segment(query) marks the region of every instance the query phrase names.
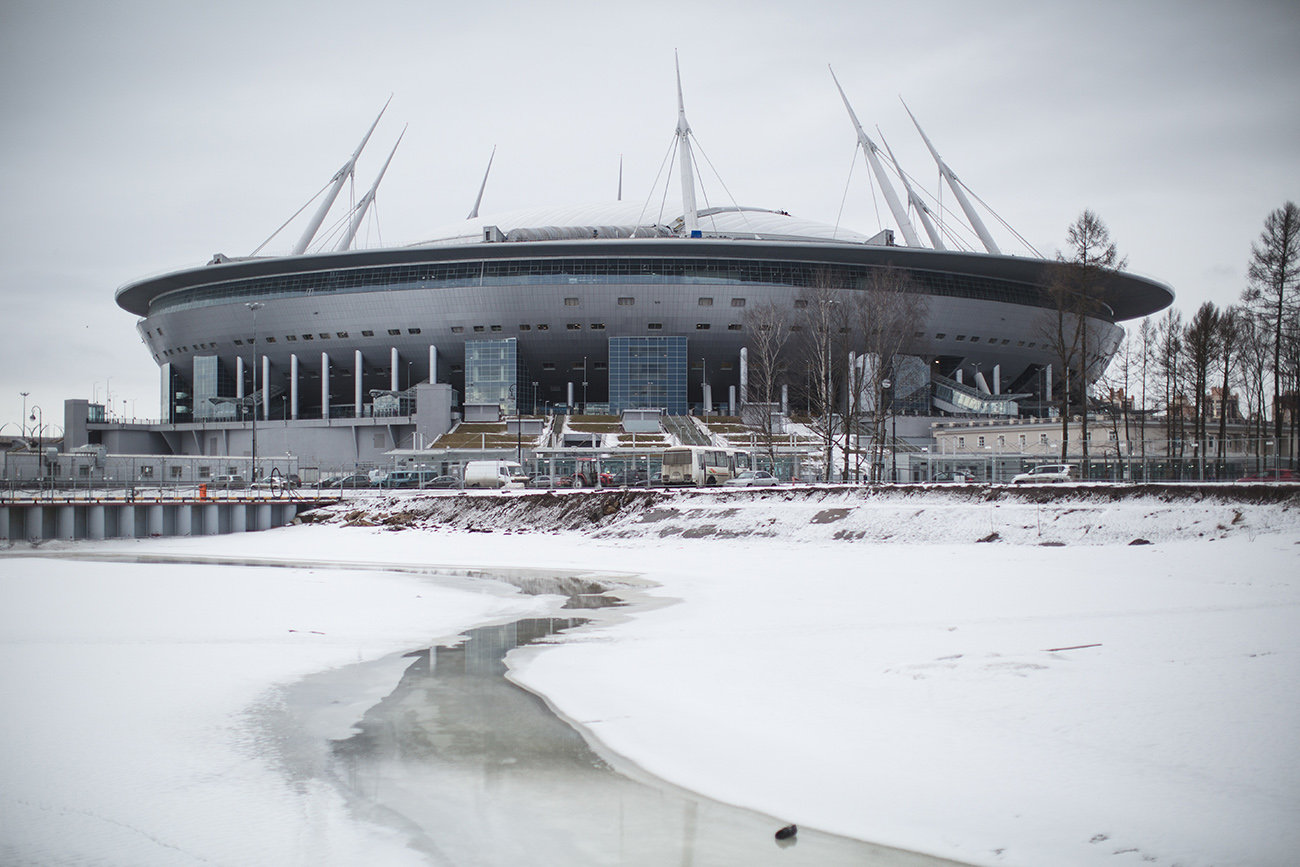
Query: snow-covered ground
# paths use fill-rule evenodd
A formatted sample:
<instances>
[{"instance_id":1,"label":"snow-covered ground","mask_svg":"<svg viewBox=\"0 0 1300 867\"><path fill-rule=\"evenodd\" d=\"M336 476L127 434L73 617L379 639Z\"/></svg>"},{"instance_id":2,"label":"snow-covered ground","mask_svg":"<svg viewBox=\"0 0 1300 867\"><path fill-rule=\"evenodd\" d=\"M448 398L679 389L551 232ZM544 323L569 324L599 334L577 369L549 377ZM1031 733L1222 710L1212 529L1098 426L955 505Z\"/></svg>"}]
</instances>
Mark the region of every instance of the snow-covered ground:
<instances>
[{"instance_id":1,"label":"snow-covered ground","mask_svg":"<svg viewBox=\"0 0 1300 867\"><path fill-rule=\"evenodd\" d=\"M376 511L340 510L348 522L225 537L96 543L97 551L584 570L652 582L634 593L660 602L510 655L513 676L589 733L608 754L685 787L807 826L977 864L1045 865L1284 865L1300 850L1300 701L1300 513L1289 505L1146 500L995 504L954 500L794 501L760 495L626 509L585 532L536 533L536 514L479 511L476 532L427 526L420 499L376 501ZM479 622L547 608L554 600L523 597L485 582L435 588L417 576L346 571L100 564L12 556L0 561L0 654L4 696L0 860L19 863L419 863L399 834L352 816L337 791L261 761L246 719L274 684L347 663L376 659L396 676L402 661L391 656ZM377 696L340 696L340 730Z\"/></svg>"}]
</instances>

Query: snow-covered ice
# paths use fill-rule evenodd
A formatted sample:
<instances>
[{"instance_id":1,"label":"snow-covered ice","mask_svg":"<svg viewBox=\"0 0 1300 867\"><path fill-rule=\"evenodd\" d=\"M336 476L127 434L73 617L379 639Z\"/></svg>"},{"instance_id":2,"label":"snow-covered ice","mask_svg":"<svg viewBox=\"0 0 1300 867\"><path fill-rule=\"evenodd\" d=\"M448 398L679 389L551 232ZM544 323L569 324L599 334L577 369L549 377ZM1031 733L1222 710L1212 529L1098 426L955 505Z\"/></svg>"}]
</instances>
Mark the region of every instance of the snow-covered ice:
<instances>
[{"instance_id":1,"label":"snow-covered ice","mask_svg":"<svg viewBox=\"0 0 1300 867\"><path fill-rule=\"evenodd\" d=\"M943 521L923 500L889 509L890 543L872 542L876 519L854 512L813 521L828 505L807 506L803 534L781 517L806 506L750 497L689 518L701 527L783 527L769 537L685 538L657 516L590 533L482 532L325 525L235 536L76 545L75 550L570 570L637 576L657 603L511 654L512 676L586 731L603 750L677 785L810 827L981 865L1284 865L1300 847L1300 701L1300 517L1288 505L1156 504L1147 501L1026 507L991 518L988 504L947 505ZM246 718L274 684L364 659L401 668L390 656L481 622L542 610L551 602L482 583L437 588L415 576L377 572L103 564L9 556L0 562L0 664L5 672L0 855L12 862L186 863L203 859L243 863L420 863L397 832L350 816L341 795L316 780L293 780L260 759ZM348 696L337 720L355 719L374 696ZM992 521L1001 521L1000 543L974 544ZM1063 547L1037 545L1045 522ZM837 541L825 524L857 528Z\"/></svg>"}]
</instances>

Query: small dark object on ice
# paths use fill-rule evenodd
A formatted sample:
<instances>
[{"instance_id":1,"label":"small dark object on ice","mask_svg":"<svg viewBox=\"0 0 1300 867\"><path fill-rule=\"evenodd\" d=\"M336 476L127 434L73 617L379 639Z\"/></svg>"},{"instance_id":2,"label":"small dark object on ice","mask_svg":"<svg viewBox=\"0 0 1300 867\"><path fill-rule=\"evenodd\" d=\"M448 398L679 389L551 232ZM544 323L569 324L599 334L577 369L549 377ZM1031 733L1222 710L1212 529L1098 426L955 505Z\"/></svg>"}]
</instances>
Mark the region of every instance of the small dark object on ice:
<instances>
[{"instance_id":1,"label":"small dark object on ice","mask_svg":"<svg viewBox=\"0 0 1300 867\"><path fill-rule=\"evenodd\" d=\"M1150 541L1143 538L1136 538L1128 543L1131 546L1149 545L1152 544Z\"/></svg>"},{"instance_id":2,"label":"small dark object on ice","mask_svg":"<svg viewBox=\"0 0 1300 867\"><path fill-rule=\"evenodd\" d=\"M792 824L778 830L775 834L775 838L778 840L786 840L794 837L798 833L797 825Z\"/></svg>"}]
</instances>

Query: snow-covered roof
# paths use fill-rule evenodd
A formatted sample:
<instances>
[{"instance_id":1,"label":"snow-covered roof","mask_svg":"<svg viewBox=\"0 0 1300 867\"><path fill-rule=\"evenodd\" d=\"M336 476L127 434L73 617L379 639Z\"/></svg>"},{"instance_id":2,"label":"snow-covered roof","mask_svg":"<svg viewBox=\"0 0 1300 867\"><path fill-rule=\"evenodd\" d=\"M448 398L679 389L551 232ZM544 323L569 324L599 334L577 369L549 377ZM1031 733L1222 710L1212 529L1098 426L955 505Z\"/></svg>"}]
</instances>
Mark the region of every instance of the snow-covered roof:
<instances>
[{"instance_id":1,"label":"snow-covered roof","mask_svg":"<svg viewBox=\"0 0 1300 867\"><path fill-rule=\"evenodd\" d=\"M525 209L481 216L435 229L427 240L412 246L436 246L483 241L487 229L495 227L506 240L555 240L597 237L608 238L630 237L649 238L679 234L683 221L680 205L651 209L638 202L613 202ZM782 211L753 207L731 206L705 209L699 212L700 231L706 236L763 240L799 240L865 244L874 241L871 237L845 228L796 217Z\"/></svg>"}]
</instances>

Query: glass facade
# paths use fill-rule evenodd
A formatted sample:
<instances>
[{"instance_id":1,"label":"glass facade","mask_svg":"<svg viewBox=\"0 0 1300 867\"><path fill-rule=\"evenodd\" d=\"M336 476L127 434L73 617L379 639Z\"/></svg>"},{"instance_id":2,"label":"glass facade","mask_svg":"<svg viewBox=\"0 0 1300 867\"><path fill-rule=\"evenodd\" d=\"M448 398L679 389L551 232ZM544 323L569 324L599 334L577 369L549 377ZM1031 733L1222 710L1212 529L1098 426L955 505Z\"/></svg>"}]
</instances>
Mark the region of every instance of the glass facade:
<instances>
[{"instance_id":1,"label":"glass facade","mask_svg":"<svg viewBox=\"0 0 1300 867\"><path fill-rule=\"evenodd\" d=\"M474 405L497 404L505 415L535 412L536 398L526 367L519 353L517 338L507 339L471 341L466 342L464 371L465 381L465 403Z\"/></svg>"},{"instance_id":2,"label":"glass facade","mask_svg":"<svg viewBox=\"0 0 1300 867\"><path fill-rule=\"evenodd\" d=\"M640 336L636 337L610 337L609 342L609 401L611 413L618 414L629 408L663 408L671 415L683 415L687 413L687 375L688 369L687 338L679 336Z\"/></svg>"},{"instance_id":3,"label":"glass facade","mask_svg":"<svg viewBox=\"0 0 1300 867\"><path fill-rule=\"evenodd\" d=\"M216 356L195 356L193 360L192 380L193 384L193 416L195 420L232 419L236 417L236 406L233 400L214 403L212 399L233 399L236 391L233 378L220 358Z\"/></svg>"}]
</instances>

